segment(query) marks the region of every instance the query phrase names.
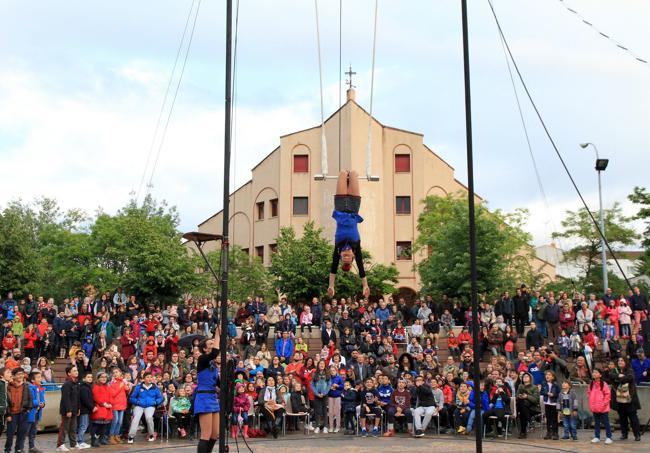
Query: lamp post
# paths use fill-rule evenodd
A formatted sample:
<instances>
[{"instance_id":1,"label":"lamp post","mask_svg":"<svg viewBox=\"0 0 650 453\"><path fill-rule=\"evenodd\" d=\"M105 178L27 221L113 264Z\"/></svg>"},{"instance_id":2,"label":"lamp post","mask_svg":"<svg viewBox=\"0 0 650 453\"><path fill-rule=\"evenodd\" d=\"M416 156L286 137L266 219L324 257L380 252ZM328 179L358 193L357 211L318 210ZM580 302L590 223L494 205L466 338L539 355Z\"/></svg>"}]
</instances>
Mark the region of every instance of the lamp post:
<instances>
[{"instance_id":1,"label":"lamp post","mask_svg":"<svg viewBox=\"0 0 650 453\"><path fill-rule=\"evenodd\" d=\"M596 145L590 142L585 143L580 143L581 148L585 149L590 145L594 148L596 156L596 161L595 168L598 174L599 209L599 215L601 247L602 272L603 276L603 294L607 294L608 284L608 278L606 254L605 235L605 228L603 204L602 199L602 195L601 172L607 168L608 164L608 159L600 159Z\"/></svg>"}]
</instances>

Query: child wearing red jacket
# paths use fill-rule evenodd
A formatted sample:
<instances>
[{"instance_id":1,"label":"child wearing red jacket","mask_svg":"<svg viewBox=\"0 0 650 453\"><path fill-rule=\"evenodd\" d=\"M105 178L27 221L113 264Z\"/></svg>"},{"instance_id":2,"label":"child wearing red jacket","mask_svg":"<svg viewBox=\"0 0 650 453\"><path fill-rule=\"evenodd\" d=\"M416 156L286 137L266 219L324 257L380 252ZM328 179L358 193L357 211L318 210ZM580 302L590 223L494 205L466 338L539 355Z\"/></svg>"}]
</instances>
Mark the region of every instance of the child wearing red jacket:
<instances>
[{"instance_id":1,"label":"child wearing red jacket","mask_svg":"<svg viewBox=\"0 0 650 453\"><path fill-rule=\"evenodd\" d=\"M241 416L243 429L243 436L248 439L248 412L250 408L250 400L246 392L246 389L243 383L238 383L236 387L234 400L233 401L231 431L231 435L234 440L237 437L240 424L239 419Z\"/></svg>"},{"instance_id":2,"label":"child wearing red jacket","mask_svg":"<svg viewBox=\"0 0 650 453\"><path fill-rule=\"evenodd\" d=\"M600 370L594 369L592 373L593 380L590 384L588 390L588 397L589 407L593 414L594 422L594 437L591 442L597 444L600 440L600 434L601 424L605 426L606 436L605 444L609 444L613 443L609 415L611 399L611 391L609 385L602 380L602 374Z\"/></svg>"},{"instance_id":3,"label":"child wearing red jacket","mask_svg":"<svg viewBox=\"0 0 650 453\"><path fill-rule=\"evenodd\" d=\"M110 388L107 384L108 376L106 372L100 372L97 376L96 382L93 386L92 391L93 399L95 402L95 406L91 415L91 419L93 423L91 429L91 446L95 447L108 444L108 432L112 419L112 415L111 392Z\"/></svg>"},{"instance_id":4,"label":"child wearing red jacket","mask_svg":"<svg viewBox=\"0 0 650 453\"><path fill-rule=\"evenodd\" d=\"M120 436L124 413L127 408L128 400L128 395L131 389L131 384L124 380L122 371L118 368L113 368L112 373L112 380L109 385L112 409L112 419L109 431L109 444L121 444Z\"/></svg>"}]
</instances>

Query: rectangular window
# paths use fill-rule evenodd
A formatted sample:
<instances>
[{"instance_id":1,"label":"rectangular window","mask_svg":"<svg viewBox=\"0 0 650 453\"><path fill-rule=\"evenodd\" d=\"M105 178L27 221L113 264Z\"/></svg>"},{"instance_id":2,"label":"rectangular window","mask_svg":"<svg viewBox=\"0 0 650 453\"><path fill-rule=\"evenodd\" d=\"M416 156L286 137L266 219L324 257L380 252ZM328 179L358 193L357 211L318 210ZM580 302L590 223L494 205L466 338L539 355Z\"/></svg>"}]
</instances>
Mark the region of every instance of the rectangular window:
<instances>
[{"instance_id":1,"label":"rectangular window","mask_svg":"<svg viewBox=\"0 0 650 453\"><path fill-rule=\"evenodd\" d=\"M264 202L259 202L256 204L257 208L257 220L263 220L264 218Z\"/></svg>"},{"instance_id":2,"label":"rectangular window","mask_svg":"<svg viewBox=\"0 0 650 453\"><path fill-rule=\"evenodd\" d=\"M269 248L271 254L275 254L277 251L277 244L271 244L270 243Z\"/></svg>"},{"instance_id":3,"label":"rectangular window","mask_svg":"<svg viewBox=\"0 0 650 453\"><path fill-rule=\"evenodd\" d=\"M308 155L298 155L298 154L293 156L294 172L297 173L308 172L309 170L309 162Z\"/></svg>"},{"instance_id":4,"label":"rectangular window","mask_svg":"<svg viewBox=\"0 0 650 453\"><path fill-rule=\"evenodd\" d=\"M278 199L271 199L270 201L271 213L271 217L277 217L278 215Z\"/></svg>"},{"instance_id":5,"label":"rectangular window","mask_svg":"<svg viewBox=\"0 0 650 453\"><path fill-rule=\"evenodd\" d=\"M410 241L400 241L396 243L396 256L397 260L412 260L412 249Z\"/></svg>"},{"instance_id":6,"label":"rectangular window","mask_svg":"<svg viewBox=\"0 0 650 453\"><path fill-rule=\"evenodd\" d=\"M411 214L411 197L409 196L397 196L396 199L396 214Z\"/></svg>"},{"instance_id":7,"label":"rectangular window","mask_svg":"<svg viewBox=\"0 0 650 453\"><path fill-rule=\"evenodd\" d=\"M308 197L293 197L293 215L308 215Z\"/></svg>"},{"instance_id":8,"label":"rectangular window","mask_svg":"<svg viewBox=\"0 0 650 453\"><path fill-rule=\"evenodd\" d=\"M255 246L256 256L260 258L263 263L264 261L264 246L257 246L256 248Z\"/></svg>"},{"instance_id":9,"label":"rectangular window","mask_svg":"<svg viewBox=\"0 0 650 453\"><path fill-rule=\"evenodd\" d=\"M396 154L395 157L395 173L407 173L411 171L410 156L409 154Z\"/></svg>"}]
</instances>

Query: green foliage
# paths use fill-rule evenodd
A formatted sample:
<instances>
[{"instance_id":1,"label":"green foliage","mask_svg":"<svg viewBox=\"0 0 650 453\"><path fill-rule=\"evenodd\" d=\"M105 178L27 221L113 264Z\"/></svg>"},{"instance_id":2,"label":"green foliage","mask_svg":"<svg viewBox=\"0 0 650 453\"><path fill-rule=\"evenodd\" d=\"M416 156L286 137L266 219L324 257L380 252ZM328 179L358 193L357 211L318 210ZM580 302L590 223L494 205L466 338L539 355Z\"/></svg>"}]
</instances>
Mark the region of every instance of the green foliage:
<instances>
[{"instance_id":1,"label":"green foliage","mask_svg":"<svg viewBox=\"0 0 650 453\"><path fill-rule=\"evenodd\" d=\"M188 286L193 284L196 277L192 260L188 255L177 230L178 220L176 211L147 197L140 207L132 200L114 216L100 212L94 221L78 210L62 212L54 200L43 198L30 205L19 201L10 203L0 214L0 291L4 293L13 289L19 296L31 292L60 300L65 297L82 294L84 287L90 284L102 291L113 290L118 286L123 286L131 293L150 301L177 299Z\"/></svg>"},{"instance_id":2,"label":"green foliage","mask_svg":"<svg viewBox=\"0 0 650 453\"><path fill-rule=\"evenodd\" d=\"M229 273L228 288L229 300L242 301L249 297L258 295L264 296L266 300L272 300L276 298L271 275L258 257L251 257L238 246L232 246L229 252ZM214 279L201 256L197 254L195 259L196 267L204 270L198 275L197 284L192 290L193 294L211 296L218 300L221 293L219 282ZM219 273L221 258L221 249L205 254L215 272Z\"/></svg>"},{"instance_id":3,"label":"green foliage","mask_svg":"<svg viewBox=\"0 0 650 453\"><path fill-rule=\"evenodd\" d=\"M600 275L601 261L601 240L598 230L591 219L587 210L583 208L577 211L566 211L566 217L560 222L564 231L552 234L553 236L571 240L576 245L564 253L564 260L575 263L582 271L583 278L578 282L580 287L597 289L602 292L602 275ZM609 244L615 252L625 246L633 245L638 236L633 228L626 226L630 219L623 216L620 206L617 202L611 209L604 210L605 234ZM593 217L598 220L598 212L592 212Z\"/></svg>"},{"instance_id":4,"label":"green foliage","mask_svg":"<svg viewBox=\"0 0 650 453\"><path fill-rule=\"evenodd\" d=\"M419 237L415 245L416 251L427 250L431 255L417 266L422 282L422 294L445 294L467 300L470 296L469 238L468 234L469 220L466 196L461 198L449 195L445 197L431 196L424 200L425 208L418 220ZM529 244L531 237L522 228L527 212L523 210L518 210L511 214L488 210L485 204L478 204L476 210L477 264L478 292L491 294L524 282L529 283L537 277L529 263L533 253Z\"/></svg>"},{"instance_id":5,"label":"green foliage","mask_svg":"<svg viewBox=\"0 0 650 453\"><path fill-rule=\"evenodd\" d=\"M635 187L632 194L628 195L628 199L639 206L639 210L634 218L635 219L645 221L646 227L641 237L644 249L644 253L640 258L640 264L638 268L639 274L650 276L650 194L645 188L639 187Z\"/></svg>"},{"instance_id":6,"label":"green foliage","mask_svg":"<svg viewBox=\"0 0 650 453\"><path fill-rule=\"evenodd\" d=\"M329 276L333 245L322 236L322 229L315 226L312 221L304 225L302 238L298 239L292 227L282 228L277 241L278 251L273 255L270 272L275 278L275 284L278 291L284 294L291 300L308 300L314 296L318 297L326 293ZM398 272L394 265L388 266L377 264L373 265L370 254L364 251L364 265L372 295L377 296L394 292L397 281ZM337 275L336 291L337 297L347 297L361 294L362 290L361 280L356 272L344 272L339 269Z\"/></svg>"}]
</instances>

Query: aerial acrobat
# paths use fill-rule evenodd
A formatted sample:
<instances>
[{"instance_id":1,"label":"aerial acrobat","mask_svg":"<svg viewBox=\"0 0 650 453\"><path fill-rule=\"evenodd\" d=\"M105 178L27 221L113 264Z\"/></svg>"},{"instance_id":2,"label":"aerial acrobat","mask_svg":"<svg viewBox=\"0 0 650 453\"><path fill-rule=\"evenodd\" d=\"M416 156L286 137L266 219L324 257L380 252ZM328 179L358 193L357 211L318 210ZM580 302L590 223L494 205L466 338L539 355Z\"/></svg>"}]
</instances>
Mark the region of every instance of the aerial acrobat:
<instances>
[{"instance_id":1,"label":"aerial acrobat","mask_svg":"<svg viewBox=\"0 0 650 453\"><path fill-rule=\"evenodd\" d=\"M350 271L353 260L356 261L359 275L362 280L364 298L368 297L370 292L364 268L358 224L364 221L359 214L361 199L359 186L358 175L356 171L342 171L338 177L336 193L334 200L334 209L332 216L336 222L335 243L330 271L328 290L329 297L333 297L335 293L336 274L340 263L343 271Z\"/></svg>"}]
</instances>

